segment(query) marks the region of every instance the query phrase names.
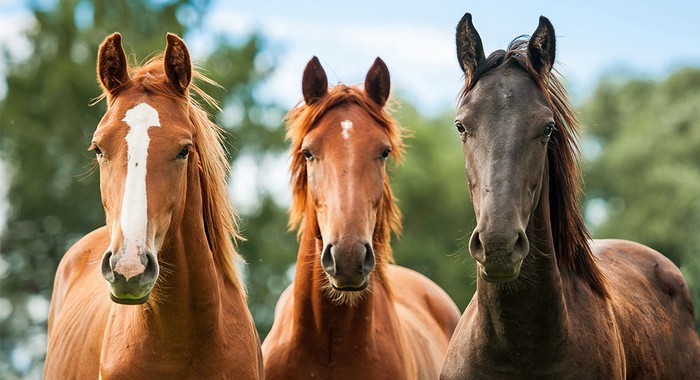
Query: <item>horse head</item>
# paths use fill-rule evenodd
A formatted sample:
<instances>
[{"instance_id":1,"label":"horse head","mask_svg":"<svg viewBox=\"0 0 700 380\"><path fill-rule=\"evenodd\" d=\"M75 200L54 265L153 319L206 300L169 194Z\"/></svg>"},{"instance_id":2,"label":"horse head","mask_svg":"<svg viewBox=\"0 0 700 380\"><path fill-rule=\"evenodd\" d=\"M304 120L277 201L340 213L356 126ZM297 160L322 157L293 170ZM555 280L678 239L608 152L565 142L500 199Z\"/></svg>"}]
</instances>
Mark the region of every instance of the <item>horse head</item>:
<instances>
[{"instance_id":1,"label":"horse head","mask_svg":"<svg viewBox=\"0 0 700 380\"><path fill-rule=\"evenodd\" d=\"M100 170L100 189L111 241L102 259L101 270L104 277L109 283L112 301L125 304L138 304L146 302L159 275L158 253L172 228L176 228L182 219L187 185L188 171L196 169L197 156L193 142L195 138L187 102L192 70L188 51L183 41L175 35L168 34L166 50L161 63L149 68L147 74L132 80L119 33L115 33L106 39L100 47L97 66L99 79L108 100L108 109L94 133L90 149L94 151Z\"/></svg>"}]
</instances>

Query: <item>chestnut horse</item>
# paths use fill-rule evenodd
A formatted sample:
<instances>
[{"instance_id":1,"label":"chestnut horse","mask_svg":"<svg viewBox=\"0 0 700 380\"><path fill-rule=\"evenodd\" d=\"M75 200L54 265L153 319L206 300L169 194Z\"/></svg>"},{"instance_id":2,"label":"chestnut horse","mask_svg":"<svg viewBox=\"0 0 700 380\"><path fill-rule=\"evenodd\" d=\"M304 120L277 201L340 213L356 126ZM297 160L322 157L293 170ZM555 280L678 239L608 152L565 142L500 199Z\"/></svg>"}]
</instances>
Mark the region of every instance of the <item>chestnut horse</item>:
<instances>
[{"instance_id":1,"label":"chestnut horse","mask_svg":"<svg viewBox=\"0 0 700 380\"><path fill-rule=\"evenodd\" d=\"M389 71L379 57L366 75L364 90L340 84L329 90L326 74L315 56L304 71L302 88L305 104L293 109L287 116L287 135L291 142L291 163L293 198L290 215L290 229L298 227L301 238L293 284L282 294L278 303L273 327L263 344L265 377L271 379L434 379L438 377L449 339L459 319L459 310L443 290L420 273L393 264L389 235L400 230L400 213L395 203L386 170L387 158L399 159L403 153L402 130L384 109L390 90Z\"/></svg>"},{"instance_id":2,"label":"chestnut horse","mask_svg":"<svg viewBox=\"0 0 700 380\"><path fill-rule=\"evenodd\" d=\"M129 69L119 33L115 33L105 40L99 49L97 70L109 108L94 133L91 146L100 168L100 187L107 225L83 237L63 257L56 274L49 319L48 344L45 372L46 379L207 378L261 379L262 362L259 339L246 303L245 290L234 265L237 254L232 240L238 235L235 216L227 196L226 177L229 165L221 140L221 130L189 96L192 90L211 102L210 98L190 82L193 76L207 79L192 70L188 51L183 41L175 35L168 34L165 54L152 59L142 67Z\"/></svg>"},{"instance_id":3,"label":"chestnut horse","mask_svg":"<svg viewBox=\"0 0 700 380\"><path fill-rule=\"evenodd\" d=\"M460 99L455 123L463 144L469 192L478 222L469 242L470 253L478 263L477 291L462 318L450 344L442 374L443 379L493 378L498 379L550 378L593 379L696 379L700 378L700 343L693 327L694 319L689 290L678 268L658 252L636 243L617 240L590 241L579 207L580 185L576 138L579 125L565 91L552 67L555 61L555 34L551 23L543 16L530 40L513 40L507 51L499 50L485 58L480 38L472 23L470 14L465 14L457 28L457 55L467 81Z\"/></svg>"}]
</instances>

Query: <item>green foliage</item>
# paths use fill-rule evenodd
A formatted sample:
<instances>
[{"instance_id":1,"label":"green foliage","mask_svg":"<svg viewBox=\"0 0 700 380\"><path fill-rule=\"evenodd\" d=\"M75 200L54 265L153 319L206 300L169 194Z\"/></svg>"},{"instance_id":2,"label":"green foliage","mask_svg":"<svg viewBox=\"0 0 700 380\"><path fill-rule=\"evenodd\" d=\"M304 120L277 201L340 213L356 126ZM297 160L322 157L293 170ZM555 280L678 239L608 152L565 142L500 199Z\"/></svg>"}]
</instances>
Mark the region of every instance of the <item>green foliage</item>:
<instances>
[{"instance_id":1,"label":"green foliage","mask_svg":"<svg viewBox=\"0 0 700 380\"><path fill-rule=\"evenodd\" d=\"M270 75L273 69L273 61L266 66L261 65L260 53L263 47L262 39L253 35L247 42L238 47L232 47L223 36L218 39L218 47L201 64L211 78L220 84L222 88L207 88L207 93L220 101L225 115L220 115L221 125L229 129L228 140L229 156L234 162L244 155L253 157L260 169L260 162L286 154L287 145L284 140L284 130L282 124L284 113L277 105L263 102L255 96L256 85ZM261 338L265 337L272 325L274 308L279 295L290 281L286 273L293 264L296 256L296 244L293 233L286 233L287 214L285 209L275 202L272 195L263 188L257 189L260 205L242 215L241 231L246 240L239 242L239 250L248 264L246 268L247 278L248 302ZM229 181L234 183L238 179L234 170ZM287 186L283 183L277 186Z\"/></svg>"},{"instance_id":2,"label":"green foliage","mask_svg":"<svg viewBox=\"0 0 700 380\"><path fill-rule=\"evenodd\" d=\"M448 292L461 309L465 308L475 290L475 279L476 269L467 249L469 236L475 225L475 221L468 194L461 141L453 126L454 112L450 110L433 118L422 117L410 104L404 103L395 115L402 125L413 137L406 140L408 147L405 162L394 169L392 184L403 214L404 233L393 245L397 264L415 269L432 279Z\"/></svg>"},{"instance_id":3,"label":"green foliage","mask_svg":"<svg viewBox=\"0 0 700 380\"><path fill-rule=\"evenodd\" d=\"M116 30L122 33L126 49L133 62L163 48L166 30L182 35L197 26L191 15L203 12L207 2L125 2L117 4L99 1L60 0L49 10L34 9L37 24L27 35L34 50L29 58L20 62L10 62L6 77L9 92L0 105L0 119L3 134L0 149L1 158L10 168L8 225L2 237L1 259L9 264L9 273L0 279L2 301L9 299L12 309L9 316L0 321L0 354L4 357L28 356L30 363L20 368L13 367L14 360L0 362L0 378L40 377L46 335L46 308L56 267L65 250L78 239L105 222L99 194L98 178L91 155L86 150L95 127L106 109L104 103L88 108L89 101L101 93L95 78L95 55L102 38ZM407 161L395 170L393 183L404 213L405 228L403 237L394 243L398 264L415 268L437 281L464 307L473 291L473 268L462 263L471 261L455 254L458 241L466 236L471 219L458 140L451 127L451 113L430 120L423 117L410 105L405 105L396 115L412 134ZM223 115L210 108L219 123L229 130L228 148L232 162L244 157L262 167L264 162L283 164L287 149L282 126L284 111L257 98L256 89L273 70L274 64L269 55L261 54L265 43L259 36L252 36L235 45L223 37L218 37L207 57L197 62L222 88L201 84L208 93L222 103ZM294 232L287 232L287 207L263 187L258 189L259 204L242 216L242 232L247 239L239 243L239 249L248 262L246 269L250 307L263 339L272 324L274 307L281 291L290 283L297 251ZM231 182L238 180L234 171ZM288 184L272 184L280 188Z\"/></svg>"},{"instance_id":4,"label":"green foliage","mask_svg":"<svg viewBox=\"0 0 700 380\"><path fill-rule=\"evenodd\" d=\"M254 317L262 341L265 337L273 324L273 314L278 299L283 290L291 283L293 270L297 254L298 247L294 232L286 232L287 220L286 209L282 208L273 201L269 194L263 198L261 206L256 212L244 216L242 229L247 241L240 243L240 249L248 264L247 268L248 276L247 280L249 301L249 306Z\"/></svg>"},{"instance_id":5,"label":"green foliage","mask_svg":"<svg viewBox=\"0 0 700 380\"><path fill-rule=\"evenodd\" d=\"M105 102L92 107L87 104L100 93L95 73L95 56L100 42L115 30L122 33L125 48L132 61L142 60L165 47L165 34L171 32L182 35L195 28L208 5L208 0L137 1L115 2L103 0L58 0L48 8L36 6L33 10L35 24L26 35L32 50L27 60L9 62L5 75L9 91L0 104L0 123L2 130L0 157L9 168L9 210L7 227L0 239L2 263L9 263L9 270L0 279L2 306L11 305L8 317L0 319L0 356L9 359L0 361L0 378L40 377L46 341L46 310L56 267L63 254L71 244L90 231L104 224L104 214L100 199L98 181L92 157L86 150L94 130L105 111ZM236 101L237 118L224 126L235 131L237 137L258 142L259 146L269 150L274 145L282 149L280 122L271 124L259 115L275 114L274 106L259 103L254 96L256 87L272 70L272 61L267 67L256 60L262 47L261 38L252 36L239 47L221 38L205 62L212 74L227 90L219 93L206 88L228 108ZM230 149L234 159L239 150Z\"/></svg>"},{"instance_id":6,"label":"green foliage","mask_svg":"<svg viewBox=\"0 0 700 380\"><path fill-rule=\"evenodd\" d=\"M27 60L9 62L5 75L9 90L0 103L0 158L9 167L8 225L0 239L0 306L12 305L8 316L0 312L0 357L0 378L40 377L46 335L46 308L56 267L65 250L78 239L105 222L92 155L86 151L91 135L105 110L104 103L88 108L89 101L100 93L94 74L96 49L105 36L117 30L124 35L125 48L134 61L164 48L166 31L182 35L197 28L200 15L208 8L208 0L135 1L113 2L102 0L58 0L50 9L34 8L36 23L26 35L33 50ZM585 166L589 206L593 199L606 205L607 219L593 229L597 237L613 236L638 241L656 248L680 265L691 285L696 305L700 306L700 132L700 69L682 69L661 82L638 80L604 80L583 108L583 120L588 127L585 145L602 151ZM394 114L413 137L409 139L405 162L391 169L392 185L403 213L404 234L393 243L396 263L419 270L443 287L463 310L474 291L475 267L465 245L475 223L469 200L459 139L452 126L453 111L426 118L405 102ZM233 162L255 162L260 170L268 162L284 165L287 147L282 126L283 110L258 98L257 89L274 69L274 60L264 50L265 42L255 34L236 43L218 36L206 58L197 61L223 89L202 85L207 92L222 103L223 115L211 110L220 124L229 130L228 149ZM297 251L294 232L287 232L287 207L263 186L258 189L259 204L242 215L242 234L248 239L239 243L239 249L248 262L247 275L250 307L262 338L269 332L278 295L290 282ZM29 356L29 364L21 368L12 367L24 353ZM270 186L283 189L287 182ZM1 264L10 264L5 274ZM238 180L234 171L231 182Z\"/></svg>"},{"instance_id":7,"label":"green foliage","mask_svg":"<svg viewBox=\"0 0 700 380\"><path fill-rule=\"evenodd\" d=\"M661 252L681 267L690 285L696 307L696 316L700 314L700 216L700 69L687 68L676 71L663 81L606 78L598 87L596 92L582 108L582 119L587 128L586 142L602 148L600 155L591 158L586 167L586 180L589 205L591 200L603 201L607 208L607 219L593 229L595 236L601 238L608 237L623 238L643 243Z\"/></svg>"}]
</instances>

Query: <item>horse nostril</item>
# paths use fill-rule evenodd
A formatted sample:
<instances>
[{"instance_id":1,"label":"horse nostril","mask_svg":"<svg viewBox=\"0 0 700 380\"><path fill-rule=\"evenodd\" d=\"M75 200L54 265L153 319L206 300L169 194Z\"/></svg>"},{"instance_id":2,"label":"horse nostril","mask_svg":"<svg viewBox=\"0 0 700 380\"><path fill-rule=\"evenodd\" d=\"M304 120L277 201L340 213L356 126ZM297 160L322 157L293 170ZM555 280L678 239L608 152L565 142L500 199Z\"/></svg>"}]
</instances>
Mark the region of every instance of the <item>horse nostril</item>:
<instances>
[{"instance_id":1,"label":"horse nostril","mask_svg":"<svg viewBox=\"0 0 700 380\"><path fill-rule=\"evenodd\" d=\"M148 283L152 282L157 278L159 271L157 260L153 254L149 252L145 256L145 268L140 281L142 283Z\"/></svg>"},{"instance_id":2,"label":"horse nostril","mask_svg":"<svg viewBox=\"0 0 700 380\"><path fill-rule=\"evenodd\" d=\"M476 229L472 235L469 242L469 249L471 254L477 261L482 262L484 261L484 251L480 233Z\"/></svg>"},{"instance_id":3,"label":"horse nostril","mask_svg":"<svg viewBox=\"0 0 700 380\"><path fill-rule=\"evenodd\" d=\"M332 254L332 244L328 244L323 250L321 258L321 262L323 270L331 276L335 276L337 272L335 260Z\"/></svg>"},{"instance_id":4,"label":"horse nostril","mask_svg":"<svg viewBox=\"0 0 700 380\"><path fill-rule=\"evenodd\" d=\"M518 251L519 252L525 252L525 253L529 251L529 242L527 237L524 231L523 230L519 230L517 234L517 238L513 249L514 252Z\"/></svg>"},{"instance_id":5,"label":"horse nostril","mask_svg":"<svg viewBox=\"0 0 700 380\"><path fill-rule=\"evenodd\" d=\"M365 255L363 260L362 273L363 276L367 276L371 272L375 266L375 259L373 250L370 244L368 242L364 245L366 250Z\"/></svg>"},{"instance_id":6,"label":"horse nostril","mask_svg":"<svg viewBox=\"0 0 700 380\"><path fill-rule=\"evenodd\" d=\"M114 275L111 264L112 252L107 250L103 256L101 263L101 272L104 278L110 283L114 281Z\"/></svg>"}]
</instances>

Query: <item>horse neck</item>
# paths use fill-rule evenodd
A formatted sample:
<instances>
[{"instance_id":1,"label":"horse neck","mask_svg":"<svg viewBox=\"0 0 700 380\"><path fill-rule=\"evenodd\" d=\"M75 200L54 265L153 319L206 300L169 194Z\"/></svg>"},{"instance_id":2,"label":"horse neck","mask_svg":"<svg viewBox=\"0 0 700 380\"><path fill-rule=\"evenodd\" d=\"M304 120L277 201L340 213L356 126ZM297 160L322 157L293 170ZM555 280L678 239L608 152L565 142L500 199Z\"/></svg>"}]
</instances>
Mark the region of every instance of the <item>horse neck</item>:
<instances>
[{"instance_id":1,"label":"horse neck","mask_svg":"<svg viewBox=\"0 0 700 380\"><path fill-rule=\"evenodd\" d=\"M550 215L548 166L545 164L540 198L527 226L527 234L530 244L530 250L523 263L519 278L510 284L490 284L477 275L478 325L475 331L482 331L486 334L480 334L490 348L494 349L496 354L518 351L525 354L519 359L530 360L524 356L542 359L551 358L545 353L561 349L567 335L568 317L564 298L561 274L557 265Z\"/></svg>"},{"instance_id":2,"label":"horse neck","mask_svg":"<svg viewBox=\"0 0 700 380\"><path fill-rule=\"evenodd\" d=\"M374 336L373 329L375 324L379 324L390 334L398 330L396 313L391 304L389 290L387 286L386 263L377 259L377 264L371 275L371 291L367 291L359 302L353 306L335 304L328 298L322 286L327 280L320 263L322 243L315 235L315 220L313 216L305 221L306 225L302 234L298 255L294 283L294 335L301 337L304 347L325 352L330 349L342 351L344 345L355 348L359 346L371 347ZM378 309L382 309L382 313L374 313Z\"/></svg>"},{"instance_id":3,"label":"horse neck","mask_svg":"<svg viewBox=\"0 0 700 380\"><path fill-rule=\"evenodd\" d=\"M181 224L172 227L158 255L161 266L160 274L150 300L136 312L125 313L121 316L132 320L130 326L143 332L132 331L124 335L135 337L141 347L156 347L160 350L169 347L177 348L186 354L188 346L195 349L204 341L220 338L216 333L222 326L222 308L231 313L245 306L245 298L241 291L237 292L238 297L222 297L223 291L229 295L237 290L233 285L226 282L214 262L213 254L209 246L204 226L202 190L197 163L191 162L188 172L186 197Z\"/></svg>"}]
</instances>

